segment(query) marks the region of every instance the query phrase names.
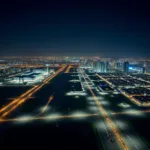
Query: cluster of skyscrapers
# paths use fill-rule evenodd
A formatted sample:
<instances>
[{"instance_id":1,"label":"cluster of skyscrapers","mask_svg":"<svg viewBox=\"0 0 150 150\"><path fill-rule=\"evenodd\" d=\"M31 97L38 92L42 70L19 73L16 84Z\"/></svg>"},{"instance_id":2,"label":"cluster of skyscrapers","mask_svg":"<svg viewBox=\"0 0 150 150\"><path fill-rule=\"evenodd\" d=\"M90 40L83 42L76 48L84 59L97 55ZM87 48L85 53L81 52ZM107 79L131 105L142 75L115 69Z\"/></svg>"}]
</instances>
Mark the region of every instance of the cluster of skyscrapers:
<instances>
[{"instance_id":1,"label":"cluster of skyscrapers","mask_svg":"<svg viewBox=\"0 0 150 150\"><path fill-rule=\"evenodd\" d=\"M123 67L124 73L128 73L129 71L129 62L127 60L125 63L124 61L124 66Z\"/></svg>"},{"instance_id":2,"label":"cluster of skyscrapers","mask_svg":"<svg viewBox=\"0 0 150 150\"><path fill-rule=\"evenodd\" d=\"M93 70L97 72L103 72L101 73L106 72L108 71L108 64L110 63L102 61L98 60L99 61L95 61L93 65Z\"/></svg>"},{"instance_id":3,"label":"cluster of skyscrapers","mask_svg":"<svg viewBox=\"0 0 150 150\"><path fill-rule=\"evenodd\" d=\"M84 61L83 60L82 65L83 67L88 68L93 72L105 73L108 72L123 72L128 74L129 73L145 73L145 67L142 63L134 62L130 61L132 62L130 62L126 60L122 61L118 60L114 60L98 59L89 59Z\"/></svg>"}]
</instances>

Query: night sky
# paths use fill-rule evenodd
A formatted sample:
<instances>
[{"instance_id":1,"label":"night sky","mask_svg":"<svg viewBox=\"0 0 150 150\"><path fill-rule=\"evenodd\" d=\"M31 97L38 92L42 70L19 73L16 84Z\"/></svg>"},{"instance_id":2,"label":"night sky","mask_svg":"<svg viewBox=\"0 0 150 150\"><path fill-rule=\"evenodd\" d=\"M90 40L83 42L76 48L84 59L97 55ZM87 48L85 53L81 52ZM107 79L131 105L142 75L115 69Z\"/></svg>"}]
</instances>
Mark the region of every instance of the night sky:
<instances>
[{"instance_id":1,"label":"night sky","mask_svg":"<svg viewBox=\"0 0 150 150\"><path fill-rule=\"evenodd\" d=\"M66 55L71 56L75 55L90 56L117 57L150 57L150 7L149 0L123 0L117 1L113 0L93 1L79 1L75 0L65 1L52 0L46 1L34 1L30 0L10 1L6 0L0 4L0 56L9 56L13 55L22 56L35 56Z\"/></svg>"}]
</instances>

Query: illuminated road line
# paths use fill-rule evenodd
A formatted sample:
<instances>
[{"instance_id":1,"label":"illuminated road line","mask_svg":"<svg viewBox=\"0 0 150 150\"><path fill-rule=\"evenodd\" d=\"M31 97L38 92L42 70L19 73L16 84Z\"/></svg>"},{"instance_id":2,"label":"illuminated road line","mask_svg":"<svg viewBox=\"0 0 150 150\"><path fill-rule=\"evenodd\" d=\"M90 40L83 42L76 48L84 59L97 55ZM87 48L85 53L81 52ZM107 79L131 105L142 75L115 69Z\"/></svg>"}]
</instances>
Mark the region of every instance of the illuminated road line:
<instances>
[{"instance_id":1,"label":"illuminated road line","mask_svg":"<svg viewBox=\"0 0 150 150\"><path fill-rule=\"evenodd\" d=\"M15 109L20 105L31 96L37 91L40 89L47 83L54 78L57 74L61 72L65 67L60 69L59 69L56 74L53 75L47 78L44 82L45 83L40 84L42 85L37 86L37 88L35 90L33 89L34 90L30 89L32 90L30 94L28 93L30 92L27 92L28 95L25 94L27 93L23 94L25 96L27 96L25 98L21 99L20 98L18 102L18 99L15 103L16 105L12 107L12 108L1 115L1 117L5 117L11 112ZM21 94L21 96L22 98L23 96ZM17 101L17 105L16 103Z\"/></svg>"},{"instance_id":2,"label":"illuminated road line","mask_svg":"<svg viewBox=\"0 0 150 150\"><path fill-rule=\"evenodd\" d=\"M65 119L72 119L77 118L90 117L99 116L99 114L79 114L77 115L67 115L53 116L38 117L24 118L19 118L5 119L0 119L0 121L1 123L8 122L23 121L29 121L42 120L46 120L46 119L50 120Z\"/></svg>"},{"instance_id":3,"label":"illuminated road line","mask_svg":"<svg viewBox=\"0 0 150 150\"><path fill-rule=\"evenodd\" d=\"M42 114L46 111L49 104L53 99L54 98L53 94L54 96L54 92L49 98L47 103L44 108L43 108L41 112L38 116Z\"/></svg>"},{"instance_id":4,"label":"illuminated road line","mask_svg":"<svg viewBox=\"0 0 150 150\"><path fill-rule=\"evenodd\" d=\"M2 108L0 109L0 113L1 113L7 109L12 105L18 102L20 99L21 98L29 93L37 87L35 85L34 87L30 89L26 92L21 95L17 98L15 99L11 102Z\"/></svg>"},{"instance_id":5,"label":"illuminated road line","mask_svg":"<svg viewBox=\"0 0 150 150\"><path fill-rule=\"evenodd\" d=\"M2 114L1 117L3 118L7 116L8 114L14 110L20 105L25 102L26 99L25 98L21 100L17 103L17 104L12 107L7 111Z\"/></svg>"},{"instance_id":6,"label":"illuminated road line","mask_svg":"<svg viewBox=\"0 0 150 150\"><path fill-rule=\"evenodd\" d=\"M70 69L70 68L73 66L69 65L66 71L65 72L65 73L69 73Z\"/></svg>"},{"instance_id":7,"label":"illuminated road line","mask_svg":"<svg viewBox=\"0 0 150 150\"><path fill-rule=\"evenodd\" d=\"M110 114L114 115L118 115L127 114L131 114L144 113L150 113L150 110L140 110L142 111L138 110L136 111L135 109L135 111L125 112L115 112Z\"/></svg>"},{"instance_id":8,"label":"illuminated road line","mask_svg":"<svg viewBox=\"0 0 150 150\"><path fill-rule=\"evenodd\" d=\"M93 91L90 87L87 81L82 72L81 73L84 79L87 84L88 88L94 99L94 100L99 108L100 111L103 115L106 121L111 128L115 135L118 141L121 145L123 149L124 150L129 150L129 149L123 140L119 132L115 127L115 125L108 115L104 108L103 107L99 102L99 101Z\"/></svg>"},{"instance_id":9,"label":"illuminated road line","mask_svg":"<svg viewBox=\"0 0 150 150\"><path fill-rule=\"evenodd\" d=\"M150 105L150 104L149 102L145 103L147 102L144 103L142 103L138 100L136 100L133 96L135 95L131 95L131 96L126 94L125 92L121 92L121 94L128 98L128 99L134 103L139 106L149 107ZM97 76L108 84L110 84L108 85L114 89L112 85L113 84L108 81L108 80L97 74L95 75ZM138 96L139 96L139 95L138 94Z\"/></svg>"},{"instance_id":10,"label":"illuminated road line","mask_svg":"<svg viewBox=\"0 0 150 150\"><path fill-rule=\"evenodd\" d=\"M62 67L64 68L61 68L53 75L44 80L42 84L38 86L36 86L33 88L32 88L17 98L17 99L10 103L6 106L0 110L1 116L2 117L4 118L5 117L19 106L22 104L28 99L36 92L40 89L51 80L55 77L62 71L64 70L66 66ZM11 106L12 106L8 111L7 109ZM7 111L3 113L2 112L6 110Z\"/></svg>"},{"instance_id":11,"label":"illuminated road line","mask_svg":"<svg viewBox=\"0 0 150 150\"><path fill-rule=\"evenodd\" d=\"M107 80L101 76L97 74L95 75L100 78L100 79L104 81L108 84L110 84L108 85L114 89L112 85L112 83L111 83Z\"/></svg>"}]
</instances>

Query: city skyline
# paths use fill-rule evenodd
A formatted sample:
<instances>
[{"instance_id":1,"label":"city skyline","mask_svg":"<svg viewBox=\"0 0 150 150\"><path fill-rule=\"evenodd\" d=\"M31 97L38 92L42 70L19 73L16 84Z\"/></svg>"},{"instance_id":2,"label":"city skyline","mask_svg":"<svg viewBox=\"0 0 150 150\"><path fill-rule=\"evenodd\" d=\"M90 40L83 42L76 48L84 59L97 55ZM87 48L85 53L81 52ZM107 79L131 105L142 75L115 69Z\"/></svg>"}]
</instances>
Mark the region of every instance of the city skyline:
<instances>
[{"instance_id":1,"label":"city skyline","mask_svg":"<svg viewBox=\"0 0 150 150\"><path fill-rule=\"evenodd\" d=\"M1 146L5 146L6 150L10 145L17 150L26 142L24 148L29 149L33 146L35 148L41 147L45 149L52 147L56 149L69 149L73 146L73 149L100 150L148 150L150 146L149 140L150 140L148 129L150 124L149 117L150 119L150 61L143 59L113 59L94 57L62 57L58 56L54 57L33 57L1 57L0 62L0 119L1 131L0 136Z\"/></svg>"}]
</instances>

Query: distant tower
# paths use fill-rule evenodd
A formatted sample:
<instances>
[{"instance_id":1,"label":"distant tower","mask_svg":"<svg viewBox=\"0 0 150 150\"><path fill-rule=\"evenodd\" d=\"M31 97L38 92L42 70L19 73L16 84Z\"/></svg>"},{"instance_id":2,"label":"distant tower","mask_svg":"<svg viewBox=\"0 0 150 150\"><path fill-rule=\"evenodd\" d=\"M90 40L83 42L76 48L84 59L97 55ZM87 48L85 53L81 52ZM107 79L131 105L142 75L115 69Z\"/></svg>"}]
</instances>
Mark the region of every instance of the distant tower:
<instances>
[{"instance_id":1,"label":"distant tower","mask_svg":"<svg viewBox=\"0 0 150 150\"><path fill-rule=\"evenodd\" d=\"M119 62L116 63L116 68L119 69L121 68L121 63Z\"/></svg>"},{"instance_id":2,"label":"distant tower","mask_svg":"<svg viewBox=\"0 0 150 150\"><path fill-rule=\"evenodd\" d=\"M142 69L142 73L144 74L146 69L145 68L144 66Z\"/></svg>"},{"instance_id":3,"label":"distant tower","mask_svg":"<svg viewBox=\"0 0 150 150\"><path fill-rule=\"evenodd\" d=\"M108 72L109 68L109 62L106 62L106 72Z\"/></svg>"},{"instance_id":4,"label":"distant tower","mask_svg":"<svg viewBox=\"0 0 150 150\"><path fill-rule=\"evenodd\" d=\"M47 71L47 76L49 73L49 66L51 65L47 64L46 63Z\"/></svg>"},{"instance_id":5,"label":"distant tower","mask_svg":"<svg viewBox=\"0 0 150 150\"><path fill-rule=\"evenodd\" d=\"M128 73L129 71L129 62L124 62L124 73Z\"/></svg>"},{"instance_id":6,"label":"distant tower","mask_svg":"<svg viewBox=\"0 0 150 150\"><path fill-rule=\"evenodd\" d=\"M146 70L146 64L144 64L142 69L142 73L145 74Z\"/></svg>"}]
</instances>

